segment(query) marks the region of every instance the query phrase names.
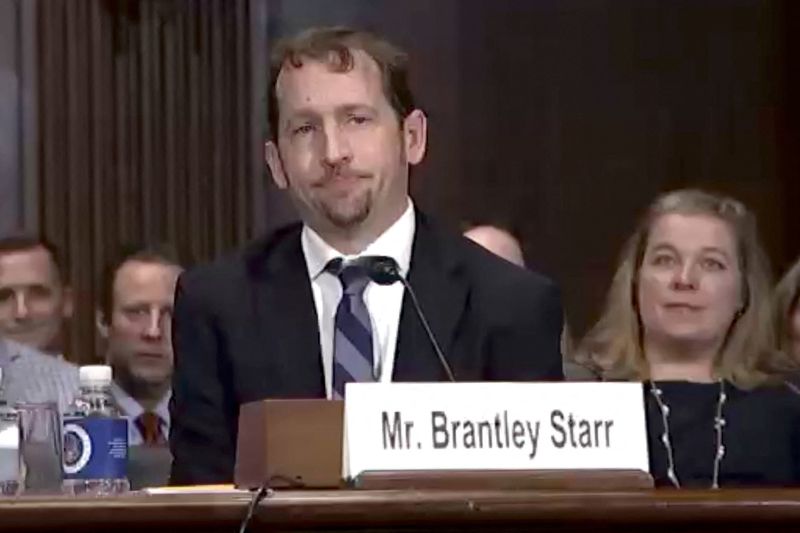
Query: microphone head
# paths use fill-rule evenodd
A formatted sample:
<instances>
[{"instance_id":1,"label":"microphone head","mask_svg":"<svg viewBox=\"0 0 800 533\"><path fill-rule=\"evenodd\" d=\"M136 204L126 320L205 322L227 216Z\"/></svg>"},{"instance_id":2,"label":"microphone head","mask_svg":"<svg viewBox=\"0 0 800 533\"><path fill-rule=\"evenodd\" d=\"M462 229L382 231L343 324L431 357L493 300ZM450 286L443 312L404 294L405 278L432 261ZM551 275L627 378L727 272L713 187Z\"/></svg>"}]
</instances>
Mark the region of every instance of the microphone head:
<instances>
[{"instance_id":1,"label":"microphone head","mask_svg":"<svg viewBox=\"0 0 800 533\"><path fill-rule=\"evenodd\" d=\"M400 280L399 266L393 258L386 256L362 256L354 261L363 267L372 281L380 285L390 285Z\"/></svg>"}]
</instances>

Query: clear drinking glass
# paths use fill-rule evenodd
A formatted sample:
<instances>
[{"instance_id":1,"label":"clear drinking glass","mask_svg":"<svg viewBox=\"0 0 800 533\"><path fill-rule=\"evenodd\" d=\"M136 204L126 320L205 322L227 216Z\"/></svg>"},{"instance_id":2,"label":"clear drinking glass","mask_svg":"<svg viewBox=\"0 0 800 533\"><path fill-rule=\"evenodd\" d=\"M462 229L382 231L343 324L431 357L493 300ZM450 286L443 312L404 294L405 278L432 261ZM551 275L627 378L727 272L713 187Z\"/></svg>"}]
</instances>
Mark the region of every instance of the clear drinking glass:
<instances>
[{"instance_id":1,"label":"clear drinking glass","mask_svg":"<svg viewBox=\"0 0 800 533\"><path fill-rule=\"evenodd\" d=\"M14 496L19 494L22 485L21 450L21 444L22 438L18 411L4 402L0 401L0 496Z\"/></svg>"},{"instance_id":2,"label":"clear drinking glass","mask_svg":"<svg viewBox=\"0 0 800 533\"><path fill-rule=\"evenodd\" d=\"M21 444L23 492L30 494L56 494L61 492L63 473L62 455L63 451L62 422L57 405L53 401L44 403L19 403L15 406L19 411L20 416L22 440Z\"/></svg>"}]
</instances>

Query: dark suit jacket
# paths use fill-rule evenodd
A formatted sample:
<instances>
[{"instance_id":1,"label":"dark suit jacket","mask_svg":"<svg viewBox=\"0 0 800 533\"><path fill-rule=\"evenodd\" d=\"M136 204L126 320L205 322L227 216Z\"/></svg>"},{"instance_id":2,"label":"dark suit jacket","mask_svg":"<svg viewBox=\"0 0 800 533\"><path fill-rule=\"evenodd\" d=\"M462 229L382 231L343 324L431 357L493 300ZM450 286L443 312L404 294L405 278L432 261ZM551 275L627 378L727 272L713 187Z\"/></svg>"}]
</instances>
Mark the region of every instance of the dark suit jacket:
<instances>
[{"instance_id":1,"label":"dark suit jacket","mask_svg":"<svg viewBox=\"0 0 800 533\"><path fill-rule=\"evenodd\" d=\"M176 292L173 336L176 362L171 403L172 484L231 482L233 476L239 404L266 398L324 398L325 392L317 317L300 239L301 225L295 224L256 243L239 255L182 274ZM458 381L497 381L558 380L563 378L559 342L562 326L562 311L559 293L553 282L496 257L460 235L447 232L419 213L408 278ZM401 311L393 381L441 381L447 379L406 293Z\"/></svg>"}]
</instances>

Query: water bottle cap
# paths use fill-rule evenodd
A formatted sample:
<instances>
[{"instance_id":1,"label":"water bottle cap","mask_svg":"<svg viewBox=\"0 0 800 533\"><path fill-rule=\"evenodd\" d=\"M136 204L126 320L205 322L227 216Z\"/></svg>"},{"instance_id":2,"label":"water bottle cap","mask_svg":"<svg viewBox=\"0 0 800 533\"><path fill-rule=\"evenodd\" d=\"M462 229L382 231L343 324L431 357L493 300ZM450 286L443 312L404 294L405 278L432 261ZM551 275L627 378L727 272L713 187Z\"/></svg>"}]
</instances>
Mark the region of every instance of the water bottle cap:
<instances>
[{"instance_id":1,"label":"water bottle cap","mask_svg":"<svg viewBox=\"0 0 800 533\"><path fill-rule=\"evenodd\" d=\"M104 365L88 365L79 367L79 380L81 385L92 385L99 386L110 385L112 381L112 370L110 366Z\"/></svg>"}]
</instances>

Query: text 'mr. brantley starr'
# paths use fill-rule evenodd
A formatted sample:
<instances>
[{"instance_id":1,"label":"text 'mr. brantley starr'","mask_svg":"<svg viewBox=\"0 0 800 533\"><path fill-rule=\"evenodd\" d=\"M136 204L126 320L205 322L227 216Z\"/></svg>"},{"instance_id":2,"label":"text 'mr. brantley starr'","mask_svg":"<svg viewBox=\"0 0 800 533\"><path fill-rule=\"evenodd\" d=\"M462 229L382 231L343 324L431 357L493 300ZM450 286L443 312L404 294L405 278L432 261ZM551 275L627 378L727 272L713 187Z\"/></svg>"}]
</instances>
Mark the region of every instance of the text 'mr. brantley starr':
<instances>
[{"instance_id":1,"label":"text 'mr. brantley starr'","mask_svg":"<svg viewBox=\"0 0 800 533\"><path fill-rule=\"evenodd\" d=\"M540 438L541 420L511 419L506 410L490 418L476 419L452 418L442 411L431 411L430 416L430 441L433 449L473 449L477 450L494 449L525 449L530 459L535 458ZM550 439L555 448L607 448L611 446L611 432L614 421L609 419L586 419L555 409L550 412L549 421L551 430ZM418 439L414 421L405 419L400 411L387 412L383 411L381 417L384 449L398 449L423 448L423 442Z\"/></svg>"}]
</instances>

